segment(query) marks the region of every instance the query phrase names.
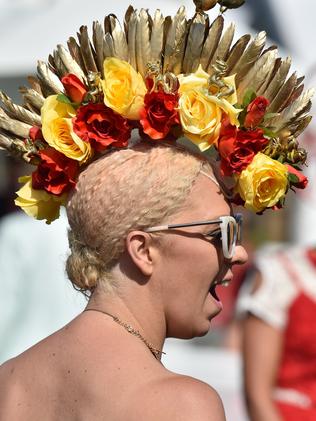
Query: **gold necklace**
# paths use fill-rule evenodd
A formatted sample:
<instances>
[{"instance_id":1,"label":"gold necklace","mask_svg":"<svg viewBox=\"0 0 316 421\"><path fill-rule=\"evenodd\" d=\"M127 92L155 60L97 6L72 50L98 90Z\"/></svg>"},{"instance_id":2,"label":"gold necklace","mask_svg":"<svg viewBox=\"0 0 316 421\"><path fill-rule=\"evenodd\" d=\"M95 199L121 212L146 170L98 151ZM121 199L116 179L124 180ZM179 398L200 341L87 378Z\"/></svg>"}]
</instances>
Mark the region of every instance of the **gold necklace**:
<instances>
[{"instance_id":1,"label":"gold necklace","mask_svg":"<svg viewBox=\"0 0 316 421\"><path fill-rule=\"evenodd\" d=\"M99 309L89 308L88 308L83 311L94 311L102 313L111 317L115 322L121 326L129 333L137 337L145 344L156 359L160 361L161 357L162 354L166 353L161 350L157 349L144 338L139 331L135 329L130 325L124 322L117 317L109 313Z\"/></svg>"}]
</instances>

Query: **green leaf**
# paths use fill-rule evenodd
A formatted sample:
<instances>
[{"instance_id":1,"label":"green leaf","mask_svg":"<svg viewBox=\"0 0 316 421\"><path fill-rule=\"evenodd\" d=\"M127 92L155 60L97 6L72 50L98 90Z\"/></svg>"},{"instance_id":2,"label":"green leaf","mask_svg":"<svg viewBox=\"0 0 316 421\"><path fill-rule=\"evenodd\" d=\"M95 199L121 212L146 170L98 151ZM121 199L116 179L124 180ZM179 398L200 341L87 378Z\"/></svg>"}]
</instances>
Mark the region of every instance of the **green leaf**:
<instances>
[{"instance_id":1,"label":"green leaf","mask_svg":"<svg viewBox=\"0 0 316 421\"><path fill-rule=\"evenodd\" d=\"M286 198L285 197L284 195L279 201L280 206L283 207L284 207Z\"/></svg>"},{"instance_id":2,"label":"green leaf","mask_svg":"<svg viewBox=\"0 0 316 421\"><path fill-rule=\"evenodd\" d=\"M294 184L299 182L299 178L294 174L292 173L288 173L288 180L291 181L289 182Z\"/></svg>"},{"instance_id":3,"label":"green leaf","mask_svg":"<svg viewBox=\"0 0 316 421\"><path fill-rule=\"evenodd\" d=\"M64 94L58 94L57 97L57 101L59 101L59 102L67 104L72 105L72 103L70 99Z\"/></svg>"},{"instance_id":4,"label":"green leaf","mask_svg":"<svg viewBox=\"0 0 316 421\"><path fill-rule=\"evenodd\" d=\"M276 133L271 130L267 128L263 128L264 135L270 138L276 137Z\"/></svg>"},{"instance_id":5,"label":"green leaf","mask_svg":"<svg viewBox=\"0 0 316 421\"><path fill-rule=\"evenodd\" d=\"M245 118L247 114L247 110L245 109L242 110L244 111L241 111L238 117L239 122L241 126L242 127L243 127Z\"/></svg>"},{"instance_id":6,"label":"green leaf","mask_svg":"<svg viewBox=\"0 0 316 421\"><path fill-rule=\"evenodd\" d=\"M245 94L243 100L242 106L245 108L246 107L256 98L256 94L254 90L252 89L248 89Z\"/></svg>"}]
</instances>

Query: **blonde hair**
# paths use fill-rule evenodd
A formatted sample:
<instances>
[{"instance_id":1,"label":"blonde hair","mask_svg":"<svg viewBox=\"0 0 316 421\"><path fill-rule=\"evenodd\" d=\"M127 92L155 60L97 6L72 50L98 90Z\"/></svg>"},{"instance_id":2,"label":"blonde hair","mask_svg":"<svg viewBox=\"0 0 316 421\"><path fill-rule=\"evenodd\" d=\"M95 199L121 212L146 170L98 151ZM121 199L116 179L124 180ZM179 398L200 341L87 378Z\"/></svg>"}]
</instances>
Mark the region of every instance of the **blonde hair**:
<instances>
[{"instance_id":1,"label":"blonde hair","mask_svg":"<svg viewBox=\"0 0 316 421\"><path fill-rule=\"evenodd\" d=\"M75 287L83 292L92 292L98 283L111 283L111 270L124 250L126 235L133 229L143 229L161 223L171 215L179 211L191 189L195 179L207 164L204 160L192 154L174 147L140 145L133 148L110 153L91 164L81 173L76 187L67 204L67 213L70 226L69 237L69 244L71 253L67 261L66 269L69 277Z\"/></svg>"}]
</instances>

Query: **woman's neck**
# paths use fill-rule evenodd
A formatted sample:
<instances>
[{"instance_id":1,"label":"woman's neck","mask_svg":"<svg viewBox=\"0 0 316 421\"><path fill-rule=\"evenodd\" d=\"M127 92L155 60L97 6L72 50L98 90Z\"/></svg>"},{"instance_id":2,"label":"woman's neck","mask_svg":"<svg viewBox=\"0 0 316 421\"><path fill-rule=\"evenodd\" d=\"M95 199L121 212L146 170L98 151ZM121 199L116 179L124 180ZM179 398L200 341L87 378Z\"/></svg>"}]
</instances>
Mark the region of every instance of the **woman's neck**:
<instances>
[{"instance_id":1,"label":"woman's neck","mask_svg":"<svg viewBox=\"0 0 316 421\"><path fill-rule=\"evenodd\" d=\"M147 285L140 285L130 280L125 281L130 284L123 288L119 286L113 287L111 291L104 291L101 286L97 287L91 297L87 306L87 310L95 310L118 319L122 327L128 326L135 331L139 332L140 336L155 349L162 350L166 334L166 324L163 309L159 306L157 298L152 296Z\"/></svg>"}]
</instances>

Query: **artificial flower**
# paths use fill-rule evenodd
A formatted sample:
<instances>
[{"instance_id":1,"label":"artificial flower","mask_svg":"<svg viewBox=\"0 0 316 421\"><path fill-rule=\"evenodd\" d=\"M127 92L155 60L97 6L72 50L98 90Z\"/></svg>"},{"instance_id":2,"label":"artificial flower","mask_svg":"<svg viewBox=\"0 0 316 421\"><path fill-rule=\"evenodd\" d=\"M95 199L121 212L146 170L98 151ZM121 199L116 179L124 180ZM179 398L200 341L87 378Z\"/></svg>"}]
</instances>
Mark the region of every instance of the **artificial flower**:
<instances>
[{"instance_id":1,"label":"artificial flower","mask_svg":"<svg viewBox=\"0 0 316 421\"><path fill-rule=\"evenodd\" d=\"M15 204L21 208L26 214L35 218L39 220L45 219L47 224L49 224L53 221L59 217L60 211L60 206L65 204L67 196L67 193L60 196L52 195L43 190L37 190L32 188L32 180L31 176L19 177L19 183L26 183L15 193L19 196L15 199Z\"/></svg>"},{"instance_id":2,"label":"artificial flower","mask_svg":"<svg viewBox=\"0 0 316 421\"><path fill-rule=\"evenodd\" d=\"M40 150L39 155L41 160L36 170L32 174L32 187L35 189L44 190L55 195L60 195L74 187L76 183L76 178L78 174L79 168L78 162L66 157L65 155L52 148L47 148L49 149Z\"/></svg>"},{"instance_id":3,"label":"artificial flower","mask_svg":"<svg viewBox=\"0 0 316 421\"><path fill-rule=\"evenodd\" d=\"M50 95L45 100L41 110L42 128L42 132L45 139L48 144L69 158L79 161L80 163L84 163L90 159L92 155L92 149L89 143L83 141L73 130L72 119L76 114L75 109L69 104L57 100L58 95Z\"/></svg>"},{"instance_id":4,"label":"artificial flower","mask_svg":"<svg viewBox=\"0 0 316 421\"><path fill-rule=\"evenodd\" d=\"M248 105L247 110L247 111L244 122L244 127L249 128L254 128L258 126L262 121L264 117L267 108L269 104L269 100L262 96L258 96Z\"/></svg>"},{"instance_id":5,"label":"artificial flower","mask_svg":"<svg viewBox=\"0 0 316 421\"><path fill-rule=\"evenodd\" d=\"M197 71L187 76L179 75L180 88L179 111L182 127L187 137L197 145L201 151L205 151L218 141L222 119L226 114L231 125L239 126L238 117L240 110L233 106L237 101L236 91L234 79L234 75L222 79L229 87L233 87L234 91L232 94L226 97L220 97L216 96L216 89L211 88L209 92L209 74L204 71L200 65Z\"/></svg>"},{"instance_id":6,"label":"artificial flower","mask_svg":"<svg viewBox=\"0 0 316 421\"><path fill-rule=\"evenodd\" d=\"M76 116L73 120L73 127L76 134L82 139L87 142L89 142L96 151L100 152L111 146L118 147L118 148L127 146L131 133L131 127L126 119L121 116L108 107L103 104L88 104L79 108Z\"/></svg>"},{"instance_id":7,"label":"artificial flower","mask_svg":"<svg viewBox=\"0 0 316 421\"><path fill-rule=\"evenodd\" d=\"M159 91L146 94L145 99L145 105L140 115L140 122L143 128L143 131L151 138L155 140L164 139L170 131L171 127L180 123L179 117L177 109L179 96L178 94L166 93L160 89Z\"/></svg>"},{"instance_id":8,"label":"artificial flower","mask_svg":"<svg viewBox=\"0 0 316 421\"><path fill-rule=\"evenodd\" d=\"M71 100L72 101L76 103L81 103L83 100L87 92L87 88L86 87L83 83L76 75L70 73L62 77L61 81L65 89L67 95Z\"/></svg>"},{"instance_id":9,"label":"artificial flower","mask_svg":"<svg viewBox=\"0 0 316 421\"><path fill-rule=\"evenodd\" d=\"M308 182L308 178L303 174L292 166L288 164L285 164L289 174L293 176L290 179L290 181L291 185L297 188L303 189L307 186Z\"/></svg>"},{"instance_id":10,"label":"artificial flower","mask_svg":"<svg viewBox=\"0 0 316 421\"><path fill-rule=\"evenodd\" d=\"M225 119L222 123L220 135L218 142L218 149L221 159L221 170L223 175L228 176L234 174L238 174L250 164L256 153L260 152L267 144L270 141L264 137L263 130L259 129L251 130L241 130L232 125Z\"/></svg>"},{"instance_id":11,"label":"artificial flower","mask_svg":"<svg viewBox=\"0 0 316 421\"><path fill-rule=\"evenodd\" d=\"M38 140L44 140L41 128L37 126L32 126L29 131L29 135L30 139L34 142Z\"/></svg>"},{"instance_id":12,"label":"artificial flower","mask_svg":"<svg viewBox=\"0 0 316 421\"><path fill-rule=\"evenodd\" d=\"M245 203L245 207L256 212L261 212L266 208L270 208L278 204L279 201L284 198L288 188L288 171L285 165L259 152L255 156L250 164L241 173L237 180L236 191Z\"/></svg>"},{"instance_id":13,"label":"artificial flower","mask_svg":"<svg viewBox=\"0 0 316 421\"><path fill-rule=\"evenodd\" d=\"M133 120L139 120L140 116L140 112L144 106L144 97L147 91L145 83L140 73L136 72L134 68L127 62L113 57L105 58L103 67L104 71L104 78L101 82L104 95L104 101L105 105L124 117Z\"/></svg>"}]
</instances>

